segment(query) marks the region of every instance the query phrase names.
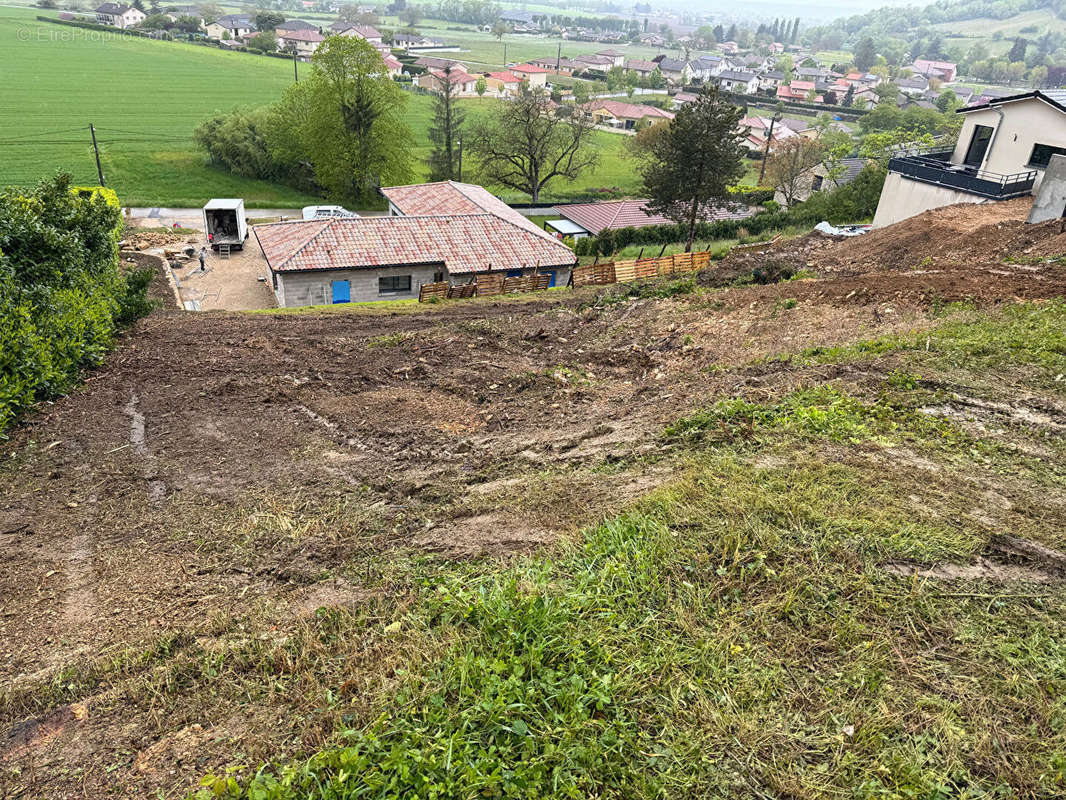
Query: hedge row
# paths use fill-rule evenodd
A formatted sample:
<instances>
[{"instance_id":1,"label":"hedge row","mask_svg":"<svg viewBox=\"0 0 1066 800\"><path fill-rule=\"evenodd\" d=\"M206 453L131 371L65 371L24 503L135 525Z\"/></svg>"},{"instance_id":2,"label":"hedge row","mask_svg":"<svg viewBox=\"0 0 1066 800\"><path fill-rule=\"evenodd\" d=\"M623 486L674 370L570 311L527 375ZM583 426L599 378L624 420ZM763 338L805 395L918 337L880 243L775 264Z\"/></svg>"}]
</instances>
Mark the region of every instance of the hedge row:
<instances>
[{"instance_id":1,"label":"hedge row","mask_svg":"<svg viewBox=\"0 0 1066 800\"><path fill-rule=\"evenodd\" d=\"M697 223L695 238L702 241L737 238L741 231L753 236L794 226L812 226L823 220L838 225L873 218L885 177L885 169L871 164L861 172L852 183L829 191L815 193L807 201L796 204L787 210L766 210L745 219L736 220L732 219ZM684 224L667 224L635 228L631 227L604 231L597 236L581 239L575 242L575 252L578 256L595 255L609 256L631 245L657 245L681 243L688 240L688 226Z\"/></svg>"},{"instance_id":2,"label":"hedge row","mask_svg":"<svg viewBox=\"0 0 1066 800\"><path fill-rule=\"evenodd\" d=\"M0 193L0 435L14 419L36 401L60 395L73 385L82 369L99 364L113 342L115 330L149 310L145 289L152 276L150 269L123 274L119 269L117 243L121 232L121 213L112 191L95 189L78 190L71 186L69 176L62 175L43 183L27 195L12 189Z\"/></svg>"},{"instance_id":3,"label":"hedge row","mask_svg":"<svg viewBox=\"0 0 1066 800\"><path fill-rule=\"evenodd\" d=\"M54 17L36 15L37 20L49 23L93 30L97 30L119 35L146 38L153 38L150 33L142 31L130 29L124 29L102 24L79 21L80 20L64 20Z\"/></svg>"}]
</instances>

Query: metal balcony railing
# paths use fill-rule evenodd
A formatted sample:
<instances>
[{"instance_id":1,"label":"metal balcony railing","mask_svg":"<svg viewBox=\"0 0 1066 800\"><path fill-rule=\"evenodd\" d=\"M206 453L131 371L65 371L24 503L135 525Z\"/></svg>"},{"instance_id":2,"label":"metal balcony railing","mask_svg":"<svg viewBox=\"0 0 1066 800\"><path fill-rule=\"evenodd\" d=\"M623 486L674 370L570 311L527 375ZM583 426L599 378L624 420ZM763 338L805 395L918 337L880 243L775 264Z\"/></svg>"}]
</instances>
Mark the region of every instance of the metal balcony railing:
<instances>
[{"instance_id":1,"label":"metal balcony railing","mask_svg":"<svg viewBox=\"0 0 1066 800\"><path fill-rule=\"evenodd\" d=\"M1005 175L964 165L950 163L951 150L937 150L928 152L915 152L890 158L889 170L918 181L960 190L972 194L998 200L1021 196L1031 192L1038 172L1034 170Z\"/></svg>"}]
</instances>

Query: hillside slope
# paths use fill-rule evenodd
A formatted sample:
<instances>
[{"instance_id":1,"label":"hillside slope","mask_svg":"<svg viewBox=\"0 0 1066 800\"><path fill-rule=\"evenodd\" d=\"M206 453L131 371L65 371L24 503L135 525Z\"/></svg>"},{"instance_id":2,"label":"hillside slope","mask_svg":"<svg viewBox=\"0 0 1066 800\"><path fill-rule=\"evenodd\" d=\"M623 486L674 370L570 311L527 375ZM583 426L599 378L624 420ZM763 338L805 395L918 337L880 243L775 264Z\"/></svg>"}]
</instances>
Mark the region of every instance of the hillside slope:
<instances>
[{"instance_id":1,"label":"hillside slope","mask_svg":"<svg viewBox=\"0 0 1066 800\"><path fill-rule=\"evenodd\" d=\"M1066 643L1066 382L1066 240L1055 223L1023 229L1012 206L995 221L958 223L960 208L923 218L928 240L901 226L841 244L805 237L719 269L797 262L820 277L763 286L700 288L716 276L550 294L532 301L465 300L406 313L224 315L159 311L141 323L84 389L42 409L0 447L0 795L41 797L179 794L213 772L212 796L291 797L546 795L651 797L1056 795L1064 787ZM977 260L944 256L938 235L964 224L975 243L999 238L1005 246Z\"/></svg>"}]
</instances>

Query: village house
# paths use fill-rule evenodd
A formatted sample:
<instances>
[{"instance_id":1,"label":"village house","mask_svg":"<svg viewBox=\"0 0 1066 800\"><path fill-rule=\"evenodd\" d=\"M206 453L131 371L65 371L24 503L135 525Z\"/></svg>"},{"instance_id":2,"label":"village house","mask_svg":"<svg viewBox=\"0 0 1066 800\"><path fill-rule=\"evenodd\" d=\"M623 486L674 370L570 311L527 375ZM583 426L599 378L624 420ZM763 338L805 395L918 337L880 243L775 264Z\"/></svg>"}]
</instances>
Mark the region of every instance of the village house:
<instances>
[{"instance_id":1,"label":"village house","mask_svg":"<svg viewBox=\"0 0 1066 800\"><path fill-rule=\"evenodd\" d=\"M761 90L776 92L777 87L788 78L784 72L778 71L768 71L758 75L758 88Z\"/></svg>"},{"instance_id":2,"label":"village house","mask_svg":"<svg viewBox=\"0 0 1066 800\"><path fill-rule=\"evenodd\" d=\"M759 78L755 73L730 70L725 70L713 78L724 91L743 94L755 94L759 87Z\"/></svg>"},{"instance_id":3,"label":"village house","mask_svg":"<svg viewBox=\"0 0 1066 800\"><path fill-rule=\"evenodd\" d=\"M624 70L636 72L639 76L644 77L650 76L659 67L655 62L636 59L629 59L624 62Z\"/></svg>"},{"instance_id":4,"label":"village house","mask_svg":"<svg viewBox=\"0 0 1066 800\"><path fill-rule=\"evenodd\" d=\"M256 27L253 19L246 15L233 14L222 16L206 26L207 35L212 38L221 40L228 36L232 39L239 39L256 32Z\"/></svg>"},{"instance_id":5,"label":"village house","mask_svg":"<svg viewBox=\"0 0 1066 800\"><path fill-rule=\"evenodd\" d=\"M800 202L809 198L814 192L836 188L849 184L855 180L869 162L866 158L850 157L843 159L831 168L824 163L819 163L802 175L793 198L794 202ZM787 199L782 192L776 191L774 200L782 205L787 205Z\"/></svg>"},{"instance_id":6,"label":"village house","mask_svg":"<svg viewBox=\"0 0 1066 800\"><path fill-rule=\"evenodd\" d=\"M929 89L929 81L924 76L918 75L914 75L906 78L900 78L895 81L895 84L903 94L917 96L921 95Z\"/></svg>"},{"instance_id":7,"label":"village house","mask_svg":"<svg viewBox=\"0 0 1066 800\"><path fill-rule=\"evenodd\" d=\"M546 87L548 71L546 69L526 63L510 67L509 71L522 80L528 82L528 85L533 88L542 88Z\"/></svg>"},{"instance_id":8,"label":"village house","mask_svg":"<svg viewBox=\"0 0 1066 800\"><path fill-rule=\"evenodd\" d=\"M110 3L104 3L95 9L96 20L98 23L124 29L135 26L146 19L146 14L133 6Z\"/></svg>"},{"instance_id":9,"label":"village house","mask_svg":"<svg viewBox=\"0 0 1066 800\"><path fill-rule=\"evenodd\" d=\"M734 41L727 41L719 44L719 49L726 54L736 54L739 50L738 44Z\"/></svg>"},{"instance_id":10,"label":"village house","mask_svg":"<svg viewBox=\"0 0 1066 800\"><path fill-rule=\"evenodd\" d=\"M554 57L549 57L533 59L527 63L544 69L551 73L563 76L570 76L574 71L584 69L578 63L570 59L559 56Z\"/></svg>"},{"instance_id":11,"label":"village house","mask_svg":"<svg viewBox=\"0 0 1066 800\"><path fill-rule=\"evenodd\" d=\"M326 38L316 30L292 30L277 33L277 45L279 50L296 54L299 58L310 58Z\"/></svg>"},{"instance_id":12,"label":"village house","mask_svg":"<svg viewBox=\"0 0 1066 800\"><path fill-rule=\"evenodd\" d=\"M664 37L655 33L643 33L638 37L638 41L644 46L661 48L666 46L667 43Z\"/></svg>"},{"instance_id":13,"label":"village house","mask_svg":"<svg viewBox=\"0 0 1066 800\"><path fill-rule=\"evenodd\" d=\"M683 86L690 82L692 77L692 71L688 62L670 58L657 56L653 61L657 61L661 72L666 79L677 86Z\"/></svg>"},{"instance_id":14,"label":"village house","mask_svg":"<svg viewBox=\"0 0 1066 800\"><path fill-rule=\"evenodd\" d=\"M989 100L987 104L958 109L965 119L954 147L926 152L914 151L892 158L874 220L875 227L891 224L928 210L958 203L987 203L1035 193L1053 154L1066 154L1066 90L1039 90Z\"/></svg>"},{"instance_id":15,"label":"village house","mask_svg":"<svg viewBox=\"0 0 1066 800\"><path fill-rule=\"evenodd\" d=\"M419 87L443 94L443 88L449 81L452 85L454 94L458 96L476 96L476 85L479 77L453 67L450 71L440 70L431 70L418 76L416 82Z\"/></svg>"},{"instance_id":16,"label":"village house","mask_svg":"<svg viewBox=\"0 0 1066 800\"><path fill-rule=\"evenodd\" d=\"M583 54L575 56L574 60L581 70L594 72L604 76L613 65L613 59L605 56Z\"/></svg>"},{"instance_id":17,"label":"village house","mask_svg":"<svg viewBox=\"0 0 1066 800\"><path fill-rule=\"evenodd\" d=\"M319 26L303 20L297 19L290 19L276 26L275 32L279 37L285 33L300 31L312 31L319 32Z\"/></svg>"},{"instance_id":18,"label":"village house","mask_svg":"<svg viewBox=\"0 0 1066 800\"><path fill-rule=\"evenodd\" d=\"M384 188L380 191L389 200L390 215L283 222L254 226L252 230L267 261L270 282L281 307L417 298L421 285L434 282L471 283L479 274L526 275L536 272L551 275L550 285L566 285L576 258L571 249L480 187L451 181L440 183Z\"/></svg>"},{"instance_id":19,"label":"village house","mask_svg":"<svg viewBox=\"0 0 1066 800\"><path fill-rule=\"evenodd\" d=\"M745 139L740 143L752 152L761 153L768 151L772 152L783 142L800 135L781 120L771 120L771 118L756 116L750 116L742 119L739 124L740 129L747 131Z\"/></svg>"},{"instance_id":20,"label":"village house","mask_svg":"<svg viewBox=\"0 0 1066 800\"><path fill-rule=\"evenodd\" d=\"M951 82L955 80L957 67L955 63L923 59L917 59L908 67L915 73L930 78L936 78L944 82Z\"/></svg>"},{"instance_id":21,"label":"village house","mask_svg":"<svg viewBox=\"0 0 1066 800\"><path fill-rule=\"evenodd\" d=\"M442 57L430 56L421 56L414 62L414 66L427 70L443 70L447 68L464 72L468 71L466 64L456 60Z\"/></svg>"},{"instance_id":22,"label":"village house","mask_svg":"<svg viewBox=\"0 0 1066 800\"><path fill-rule=\"evenodd\" d=\"M709 56L705 55L693 60L689 62L690 74L690 79L695 80L707 81L714 78L726 69L726 60L717 56Z\"/></svg>"},{"instance_id":23,"label":"village house","mask_svg":"<svg viewBox=\"0 0 1066 800\"><path fill-rule=\"evenodd\" d=\"M809 94L817 90L814 81L793 80L787 85L778 86L776 93L776 97L781 100L786 100L804 102L808 102Z\"/></svg>"},{"instance_id":24,"label":"village house","mask_svg":"<svg viewBox=\"0 0 1066 800\"><path fill-rule=\"evenodd\" d=\"M460 49L458 45L448 44L442 40L417 34L399 32L392 34L391 41L392 47L403 50L407 53L413 55L431 52L458 52Z\"/></svg>"},{"instance_id":25,"label":"village house","mask_svg":"<svg viewBox=\"0 0 1066 800\"><path fill-rule=\"evenodd\" d=\"M491 94L502 97L518 95L523 79L508 71L502 72L496 72L484 73L484 77L487 89Z\"/></svg>"},{"instance_id":26,"label":"village house","mask_svg":"<svg viewBox=\"0 0 1066 800\"><path fill-rule=\"evenodd\" d=\"M619 67L624 66L626 55L625 53L618 50L609 48L604 50L597 51L596 55L610 59L611 65Z\"/></svg>"},{"instance_id":27,"label":"village house","mask_svg":"<svg viewBox=\"0 0 1066 800\"><path fill-rule=\"evenodd\" d=\"M564 219L547 221L545 225L563 236L572 236L575 240L591 236L595 236L606 230L616 230L629 227L638 228L654 225L674 224L674 221L660 215L649 213L645 207L647 200L637 199L556 206L554 210ZM715 209L702 217L700 221L707 222L730 219L745 219L753 215L757 209L745 206L733 209L727 208Z\"/></svg>"},{"instance_id":28,"label":"village house","mask_svg":"<svg viewBox=\"0 0 1066 800\"><path fill-rule=\"evenodd\" d=\"M331 26L332 34L356 38L361 38L375 45L383 45L383 39L382 34L374 27L369 25L346 22L334 22Z\"/></svg>"},{"instance_id":29,"label":"village house","mask_svg":"<svg viewBox=\"0 0 1066 800\"><path fill-rule=\"evenodd\" d=\"M689 92L677 92L672 99L672 106L675 108L679 108L688 103L697 100L699 95Z\"/></svg>"},{"instance_id":30,"label":"village house","mask_svg":"<svg viewBox=\"0 0 1066 800\"><path fill-rule=\"evenodd\" d=\"M581 111L593 120L595 124L623 130L633 130L646 121L653 123L663 120L669 120L674 118L674 114L654 106L628 103L618 101L597 99L589 102L580 107Z\"/></svg>"}]
</instances>

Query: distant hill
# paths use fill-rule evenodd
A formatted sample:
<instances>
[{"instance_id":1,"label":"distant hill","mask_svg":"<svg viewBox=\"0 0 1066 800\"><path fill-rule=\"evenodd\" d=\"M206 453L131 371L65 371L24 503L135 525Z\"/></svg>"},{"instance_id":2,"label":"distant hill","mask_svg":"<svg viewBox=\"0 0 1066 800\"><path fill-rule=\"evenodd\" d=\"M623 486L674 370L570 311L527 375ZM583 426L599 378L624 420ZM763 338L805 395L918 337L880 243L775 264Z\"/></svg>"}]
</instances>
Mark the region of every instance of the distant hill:
<instances>
[{"instance_id":1,"label":"distant hill","mask_svg":"<svg viewBox=\"0 0 1066 800\"><path fill-rule=\"evenodd\" d=\"M1024 42L1013 52L1014 57L1024 49L1023 58L1011 57L1011 61L1023 61L1030 67L1039 64L1052 65L1066 61L1066 0L941 0L925 6L887 6L863 14L840 18L829 24L809 29L807 33L817 47L825 50L852 49L865 37L873 39L878 51L892 63L895 57L912 57L944 58L958 62L1006 58L1020 37Z\"/></svg>"}]
</instances>

